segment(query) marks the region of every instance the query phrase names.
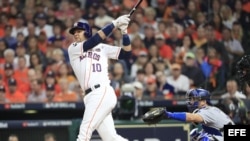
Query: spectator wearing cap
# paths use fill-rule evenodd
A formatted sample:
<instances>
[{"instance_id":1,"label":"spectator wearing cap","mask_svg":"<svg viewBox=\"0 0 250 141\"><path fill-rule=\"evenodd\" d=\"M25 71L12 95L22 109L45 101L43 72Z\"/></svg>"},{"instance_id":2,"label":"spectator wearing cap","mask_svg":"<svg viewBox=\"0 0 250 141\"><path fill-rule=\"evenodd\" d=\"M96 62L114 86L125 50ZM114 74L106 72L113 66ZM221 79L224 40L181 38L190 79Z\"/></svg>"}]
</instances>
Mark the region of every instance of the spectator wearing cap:
<instances>
[{"instance_id":1,"label":"spectator wearing cap","mask_svg":"<svg viewBox=\"0 0 250 141\"><path fill-rule=\"evenodd\" d=\"M10 100L6 98L6 93L5 86L4 85L0 85L0 104L3 104L11 102L9 101Z\"/></svg>"},{"instance_id":2,"label":"spectator wearing cap","mask_svg":"<svg viewBox=\"0 0 250 141\"><path fill-rule=\"evenodd\" d=\"M108 12L106 7L103 5L99 5L98 9L97 10L97 17L95 19L95 25L101 28L102 27L109 23L111 23L114 18L108 15L107 12Z\"/></svg>"},{"instance_id":3,"label":"spectator wearing cap","mask_svg":"<svg viewBox=\"0 0 250 141\"><path fill-rule=\"evenodd\" d=\"M8 84L8 80L11 78L15 77L15 71L12 64L8 63L5 63L4 66L4 70L3 79L5 84Z\"/></svg>"},{"instance_id":4,"label":"spectator wearing cap","mask_svg":"<svg viewBox=\"0 0 250 141\"><path fill-rule=\"evenodd\" d=\"M148 53L145 51L140 51L138 56L133 64L132 64L130 72L130 77L134 79L135 79L137 71L140 69L144 69L143 66L147 63L148 59Z\"/></svg>"},{"instance_id":5,"label":"spectator wearing cap","mask_svg":"<svg viewBox=\"0 0 250 141\"><path fill-rule=\"evenodd\" d=\"M11 25L5 25L5 30L4 28L5 36L4 34L3 38L7 43L9 48L14 49L14 51L17 43L17 42L16 38L11 35L13 26Z\"/></svg>"},{"instance_id":6,"label":"spectator wearing cap","mask_svg":"<svg viewBox=\"0 0 250 141\"><path fill-rule=\"evenodd\" d=\"M6 96L10 101L10 103L25 103L26 101L26 95L18 90L17 87L17 83L16 79L12 78L11 77L8 81L8 85L7 89L8 89Z\"/></svg>"},{"instance_id":7,"label":"spectator wearing cap","mask_svg":"<svg viewBox=\"0 0 250 141\"><path fill-rule=\"evenodd\" d=\"M32 80L30 85L31 87L30 93L29 93L27 98L27 102L32 103L41 103L45 101L46 101L46 92L44 88L43 87L43 81L40 79L35 79L33 80Z\"/></svg>"},{"instance_id":8,"label":"spectator wearing cap","mask_svg":"<svg viewBox=\"0 0 250 141\"><path fill-rule=\"evenodd\" d=\"M147 100L163 100L164 98L162 91L159 91L157 88L156 79L154 78L148 78L146 81L145 89L143 93L144 99Z\"/></svg>"},{"instance_id":9,"label":"spectator wearing cap","mask_svg":"<svg viewBox=\"0 0 250 141\"><path fill-rule=\"evenodd\" d=\"M53 85L54 89L55 89L55 93L57 94L61 92L61 89L58 83L58 78L54 71L51 71L51 70L47 72L45 76L45 84L48 85Z\"/></svg>"},{"instance_id":10,"label":"spectator wearing cap","mask_svg":"<svg viewBox=\"0 0 250 141\"><path fill-rule=\"evenodd\" d=\"M183 60L184 58L184 64L182 66L182 74L186 75L189 79L191 89L192 88L197 88L201 87L205 80L205 78L201 69L196 64L196 59L194 53L190 52L187 52L184 57Z\"/></svg>"},{"instance_id":11,"label":"spectator wearing cap","mask_svg":"<svg viewBox=\"0 0 250 141\"><path fill-rule=\"evenodd\" d=\"M190 89L189 78L181 73L181 65L177 63L173 63L170 67L171 74L166 78L168 83L174 87L174 91L175 93L174 97L179 98L184 98L186 93L186 91Z\"/></svg>"},{"instance_id":12,"label":"spectator wearing cap","mask_svg":"<svg viewBox=\"0 0 250 141\"><path fill-rule=\"evenodd\" d=\"M134 81L136 82L133 82L133 85L135 89L135 94L134 95L135 97L138 101L143 100L143 94L144 88L142 83L138 81Z\"/></svg>"},{"instance_id":13,"label":"spectator wearing cap","mask_svg":"<svg viewBox=\"0 0 250 141\"><path fill-rule=\"evenodd\" d=\"M158 49L158 50L160 57L164 59L164 61L171 60L173 60L173 51L171 47L164 42L166 41L164 36L161 34L156 34L155 37L155 43Z\"/></svg>"},{"instance_id":14,"label":"spectator wearing cap","mask_svg":"<svg viewBox=\"0 0 250 141\"><path fill-rule=\"evenodd\" d=\"M46 100L44 102L50 103L53 102L61 102L62 100L55 95L57 95L55 91L55 86L51 84L47 84L46 87Z\"/></svg>"},{"instance_id":15,"label":"spectator wearing cap","mask_svg":"<svg viewBox=\"0 0 250 141\"><path fill-rule=\"evenodd\" d=\"M11 36L16 38L18 33L23 33L24 36L25 34L24 35L25 32L23 31L27 30L27 26L26 28L24 20L25 20L25 19L22 13L18 13L16 16L16 22L15 26L13 26L11 34Z\"/></svg>"},{"instance_id":16,"label":"spectator wearing cap","mask_svg":"<svg viewBox=\"0 0 250 141\"><path fill-rule=\"evenodd\" d=\"M53 33L53 29L51 25L47 24L47 15L44 13L40 13L34 18L36 18L37 26L35 30L35 32L37 36L42 32L46 33L46 35L47 39L53 36L54 35Z\"/></svg>"}]
</instances>

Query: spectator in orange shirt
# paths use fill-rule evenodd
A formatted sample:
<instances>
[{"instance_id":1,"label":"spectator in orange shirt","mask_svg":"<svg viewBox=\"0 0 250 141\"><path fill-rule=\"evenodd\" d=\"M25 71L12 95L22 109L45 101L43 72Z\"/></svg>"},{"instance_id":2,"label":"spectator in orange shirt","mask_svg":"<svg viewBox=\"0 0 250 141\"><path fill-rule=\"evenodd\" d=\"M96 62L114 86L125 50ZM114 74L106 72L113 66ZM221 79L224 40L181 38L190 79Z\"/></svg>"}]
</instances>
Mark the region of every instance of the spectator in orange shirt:
<instances>
[{"instance_id":1,"label":"spectator in orange shirt","mask_svg":"<svg viewBox=\"0 0 250 141\"><path fill-rule=\"evenodd\" d=\"M69 65L65 62L63 62L60 66L59 64L58 71L58 76L59 80L61 78L66 78L68 80L70 87L71 89L72 87L76 81L76 80L75 76L71 74L69 68L70 70L70 66L67 66Z\"/></svg>"},{"instance_id":2,"label":"spectator in orange shirt","mask_svg":"<svg viewBox=\"0 0 250 141\"><path fill-rule=\"evenodd\" d=\"M25 103L26 101L26 99L25 94L24 94L17 89L17 83L15 79L14 78L10 78L8 81L8 90L6 95L6 99L7 98L9 99L11 103Z\"/></svg>"},{"instance_id":3,"label":"spectator in orange shirt","mask_svg":"<svg viewBox=\"0 0 250 141\"><path fill-rule=\"evenodd\" d=\"M62 99L62 102L76 102L78 101L78 97L77 94L69 89L69 85L67 79L63 78L59 80L59 84L61 88L61 92L57 95L56 94L56 98L61 99Z\"/></svg>"},{"instance_id":4,"label":"spectator in orange shirt","mask_svg":"<svg viewBox=\"0 0 250 141\"><path fill-rule=\"evenodd\" d=\"M18 59L17 69L15 71L15 77L17 81L18 85L18 90L19 90L24 93L27 94L29 90L29 85L28 70L29 70L27 66L26 65L27 60L26 59L24 56L19 56Z\"/></svg>"},{"instance_id":5,"label":"spectator in orange shirt","mask_svg":"<svg viewBox=\"0 0 250 141\"><path fill-rule=\"evenodd\" d=\"M165 43L165 39L163 35L161 34L157 34L155 37L155 43L158 48L160 57L164 59L165 61L170 60L174 59L173 58L173 52L170 46Z\"/></svg>"},{"instance_id":6,"label":"spectator in orange shirt","mask_svg":"<svg viewBox=\"0 0 250 141\"><path fill-rule=\"evenodd\" d=\"M0 104L8 103L9 101L6 97L6 91L4 85L0 85Z\"/></svg>"}]
</instances>

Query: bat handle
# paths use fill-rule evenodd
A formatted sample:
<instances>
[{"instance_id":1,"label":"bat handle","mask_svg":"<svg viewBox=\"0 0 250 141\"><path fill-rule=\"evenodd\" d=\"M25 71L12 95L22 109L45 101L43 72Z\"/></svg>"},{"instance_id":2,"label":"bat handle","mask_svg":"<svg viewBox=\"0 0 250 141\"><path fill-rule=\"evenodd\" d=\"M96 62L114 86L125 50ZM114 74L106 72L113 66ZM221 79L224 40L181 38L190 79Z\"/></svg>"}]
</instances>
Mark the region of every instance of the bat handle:
<instances>
[{"instance_id":1,"label":"bat handle","mask_svg":"<svg viewBox=\"0 0 250 141\"><path fill-rule=\"evenodd\" d=\"M130 16L134 13L136 9L134 8L130 11L129 16Z\"/></svg>"}]
</instances>

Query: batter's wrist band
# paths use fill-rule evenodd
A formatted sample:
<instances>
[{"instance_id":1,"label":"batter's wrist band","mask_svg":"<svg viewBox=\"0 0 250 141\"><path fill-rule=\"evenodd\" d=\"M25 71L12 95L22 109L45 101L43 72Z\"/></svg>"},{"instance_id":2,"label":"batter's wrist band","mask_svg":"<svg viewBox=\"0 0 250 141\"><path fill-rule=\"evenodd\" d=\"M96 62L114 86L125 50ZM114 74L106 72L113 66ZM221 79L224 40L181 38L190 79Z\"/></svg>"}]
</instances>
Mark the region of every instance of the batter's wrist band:
<instances>
[{"instance_id":1,"label":"batter's wrist band","mask_svg":"<svg viewBox=\"0 0 250 141\"><path fill-rule=\"evenodd\" d=\"M112 32L115 27L113 23L112 23L110 24L109 24L102 29L102 30L107 37L111 32Z\"/></svg>"},{"instance_id":2,"label":"batter's wrist band","mask_svg":"<svg viewBox=\"0 0 250 141\"><path fill-rule=\"evenodd\" d=\"M123 45L126 46L130 45L130 39L128 35L129 34L123 34Z\"/></svg>"},{"instance_id":3,"label":"batter's wrist band","mask_svg":"<svg viewBox=\"0 0 250 141\"><path fill-rule=\"evenodd\" d=\"M170 112L166 112L166 116L169 118L181 121L186 121L186 113L184 112L176 112L172 113Z\"/></svg>"}]
</instances>

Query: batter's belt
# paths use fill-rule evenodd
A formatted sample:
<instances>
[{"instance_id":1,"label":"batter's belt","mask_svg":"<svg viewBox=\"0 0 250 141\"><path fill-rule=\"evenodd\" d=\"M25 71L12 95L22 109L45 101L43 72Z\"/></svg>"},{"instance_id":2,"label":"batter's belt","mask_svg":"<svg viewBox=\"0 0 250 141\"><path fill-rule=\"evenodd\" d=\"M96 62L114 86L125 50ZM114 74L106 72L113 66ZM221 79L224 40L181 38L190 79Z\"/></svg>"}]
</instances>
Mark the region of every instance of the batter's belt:
<instances>
[{"instance_id":1,"label":"batter's belt","mask_svg":"<svg viewBox=\"0 0 250 141\"><path fill-rule=\"evenodd\" d=\"M85 95L86 95L96 89L100 87L100 84L98 84L94 85L94 86L89 88L85 90Z\"/></svg>"}]
</instances>

